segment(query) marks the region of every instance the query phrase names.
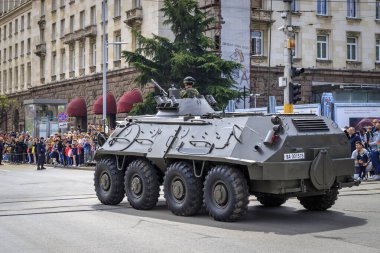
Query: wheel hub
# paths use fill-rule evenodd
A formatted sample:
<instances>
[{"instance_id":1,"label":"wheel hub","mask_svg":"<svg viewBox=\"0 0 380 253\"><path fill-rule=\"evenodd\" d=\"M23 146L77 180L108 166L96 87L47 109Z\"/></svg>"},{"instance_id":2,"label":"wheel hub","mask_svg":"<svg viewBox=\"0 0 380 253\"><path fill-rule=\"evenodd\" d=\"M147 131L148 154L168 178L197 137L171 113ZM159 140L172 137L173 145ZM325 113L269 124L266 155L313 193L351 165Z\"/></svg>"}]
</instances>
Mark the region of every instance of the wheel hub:
<instances>
[{"instance_id":1,"label":"wheel hub","mask_svg":"<svg viewBox=\"0 0 380 253\"><path fill-rule=\"evenodd\" d=\"M226 205L228 201L228 193L227 189L225 185L221 183L219 183L215 185L213 192L213 196L216 203L218 205L222 207Z\"/></svg>"},{"instance_id":2,"label":"wheel hub","mask_svg":"<svg viewBox=\"0 0 380 253\"><path fill-rule=\"evenodd\" d=\"M103 173L103 174L100 179L100 184L101 188L105 191L108 191L110 189L111 181L109 175L107 173Z\"/></svg>"},{"instance_id":3,"label":"wheel hub","mask_svg":"<svg viewBox=\"0 0 380 253\"><path fill-rule=\"evenodd\" d=\"M135 175L132 179L131 185L133 193L136 195L140 195L142 191L142 181L140 177L136 176Z\"/></svg>"},{"instance_id":4,"label":"wheel hub","mask_svg":"<svg viewBox=\"0 0 380 253\"><path fill-rule=\"evenodd\" d=\"M185 187L182 181L183 180L177 179L174 180L172 184L172 193L175 199L179 201L183 200L185 195Z\"/></svg>"}]
</instances>

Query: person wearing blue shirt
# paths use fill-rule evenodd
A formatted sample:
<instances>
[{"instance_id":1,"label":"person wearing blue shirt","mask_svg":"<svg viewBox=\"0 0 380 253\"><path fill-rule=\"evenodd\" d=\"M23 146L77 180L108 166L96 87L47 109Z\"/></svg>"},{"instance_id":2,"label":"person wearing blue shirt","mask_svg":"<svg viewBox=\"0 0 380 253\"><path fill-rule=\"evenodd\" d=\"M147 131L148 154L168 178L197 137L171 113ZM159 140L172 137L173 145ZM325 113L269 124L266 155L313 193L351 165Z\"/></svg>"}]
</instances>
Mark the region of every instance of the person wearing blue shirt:
<instances>
[{"instance_id":1,"label":"person wearing blue shirt","mask_svg":"<svg viewBox=\"0 0 380 253\"><path fill-rule=\"evenodd\" d=\"M351 147L351 153L356 149L355 144L357 141L361 142L361 139L359 135L357 133L356 135L355 128L353 127L349 127L347 130L347 135L349 139Z\"/></svg>"}]
</instances>

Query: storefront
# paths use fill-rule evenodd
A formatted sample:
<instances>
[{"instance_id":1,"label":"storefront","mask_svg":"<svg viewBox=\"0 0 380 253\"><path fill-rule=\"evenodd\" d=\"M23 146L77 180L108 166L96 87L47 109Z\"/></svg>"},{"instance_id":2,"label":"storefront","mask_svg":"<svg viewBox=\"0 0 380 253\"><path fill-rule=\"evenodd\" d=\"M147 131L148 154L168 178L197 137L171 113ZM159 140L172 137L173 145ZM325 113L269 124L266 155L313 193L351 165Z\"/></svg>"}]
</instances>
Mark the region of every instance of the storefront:
<instances>
[{"instance_id":1,"label":"storefront","mask_svg":"<svg viewBox=\"0 0 380 253\"><path fill-rule=\"evenodd\" d=\"M32 136L45 138L56 133L64 133L67 129L60 129L58 119L57 117L59 112L65 112L68 101L67 99L32 99L24 101L25 115L25 131L29 133Z\"/></svg>"}]
</instances>

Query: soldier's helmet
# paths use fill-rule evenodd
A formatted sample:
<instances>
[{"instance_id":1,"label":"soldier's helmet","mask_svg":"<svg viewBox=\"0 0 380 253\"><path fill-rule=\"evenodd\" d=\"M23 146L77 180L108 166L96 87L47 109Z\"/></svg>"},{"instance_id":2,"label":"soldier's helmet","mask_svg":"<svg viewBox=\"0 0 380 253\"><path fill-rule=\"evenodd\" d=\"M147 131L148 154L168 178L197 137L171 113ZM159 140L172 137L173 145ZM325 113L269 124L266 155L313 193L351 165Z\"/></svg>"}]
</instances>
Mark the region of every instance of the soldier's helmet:
<instances>
[{"instance_id":1,"label":"soldier's helmet","mask_svg":"<svg viewBox=\"0 0 380 253\"><path fill-rule=\"evenodd\" d=\"M183 83L186 84L192 84L193 85L194 84L196 80L192 77L190 76L188 76L184 78Z\"/></svg>"}]
</instances>

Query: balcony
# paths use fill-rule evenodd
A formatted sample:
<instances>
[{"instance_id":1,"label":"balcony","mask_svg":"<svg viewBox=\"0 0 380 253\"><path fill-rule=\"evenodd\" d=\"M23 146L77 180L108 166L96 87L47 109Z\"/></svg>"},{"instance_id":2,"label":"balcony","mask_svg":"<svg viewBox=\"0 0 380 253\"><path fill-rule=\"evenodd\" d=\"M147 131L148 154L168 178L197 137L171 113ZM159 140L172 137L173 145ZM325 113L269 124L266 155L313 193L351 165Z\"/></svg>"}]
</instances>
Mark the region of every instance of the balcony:
<instances>
[{"instance_id":1,"label":"balcony","mask_svg":"<svg viewBox=\"0 0 380 253\"><path fill-rule=\"evenodd\" d=\"M35 54L40 57L45 57L46 53L46 43L44 42L42 43L41 43L37 45L36 46Z\"/></svg>"},{"instance_id":2,"label":"balcony","mask_svg":"<svg viewBox=\"0 0 380 253\"><path fill-rule=\"evenodd\" d=\"M85 30L84 29L80 29L76 31L75 32L73 38L75 40L81 40L85 38L84 34L85 32Z\"/></svg>"},{"instance_id":3,"label":"balcony","mask_svg":"<svg viewBox=\"0 0 380 253\"><path fill-rule=\"evenodd\" d=\"M65 44L69 44L74 42L75 40L75 33L70 33L66 34L63 38L63 43Z\"/></svg>"},{"instance_id":4,"label":"balcony","mask_svg":"<svg viewBox=\"0 0 380 253\"><path fill-rule=\"evenodd\" d=\"M141 25L143 19L142 12L142 7L139 7L126 11L126 20L124 21L129 27L133 27Z\"/></svg>"},{"instance_id":5,"label":"balcony","mask_svg":"<svg viewBox=\"0 0 380 253\"><path fill-rule=\"evenodd\" d=\"M87 26L84 30L84 36L87 37L96 37L97 33L97 26L95 25L91 25Z\"/></svg>"},{"instance_id":6,"label":"balcony","mask_svg":"<svg viewBox=\"0 0 380 253\"><path fill-rule=\"evenodd\" d=\"M251 20L255 22L268 23L272 23L275 21L271 19L271 17L272 11L268 10L258 9L252 9L251 16Z\"/></svg>"}]
</instances>

